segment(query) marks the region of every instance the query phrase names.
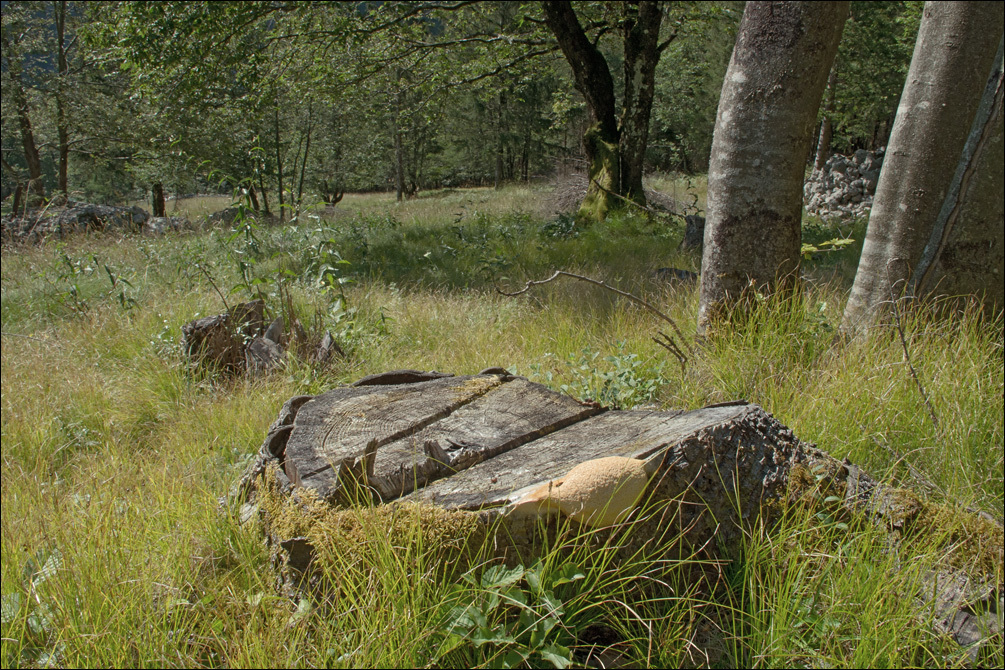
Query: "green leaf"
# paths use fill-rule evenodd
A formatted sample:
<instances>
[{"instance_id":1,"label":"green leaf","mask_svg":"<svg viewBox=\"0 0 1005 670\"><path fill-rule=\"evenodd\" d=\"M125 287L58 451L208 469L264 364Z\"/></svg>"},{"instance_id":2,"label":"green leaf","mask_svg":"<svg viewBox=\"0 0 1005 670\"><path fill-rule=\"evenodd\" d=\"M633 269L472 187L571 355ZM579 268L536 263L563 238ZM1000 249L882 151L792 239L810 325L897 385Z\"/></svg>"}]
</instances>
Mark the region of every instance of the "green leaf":
<instances>
[{"instance_id":1,"label":"green leaf","mask_svg":"<svg viewBox=\"0 0 1005 670\"><path fill-rule=\"evenodd\" d=\"M502 565L494 566L486 570L481 579L481 587L491 589L510 585L514 584L524 577L525 571L521 563L513 568L509 569Z\"/></svg>"},{"instance_id":2,"label":"green leaf","mask_svg":"<svg viewBox=\"0 0 1005 670\"><path fill-rule=\"evenodd\" d=\"M0 602L0 622L7 624L14 620L20 611L21 601L21 593L11 593L3 596Z\"/></svg>"},{"instance_id":3,"label":"green leaf","mask_svg":"<svg viewBox=\"0 0 1005 670\"><path fill-rule=\"evenodd\" d=\"M580 580L585 579L586 575L578 565L570 563L561 566L557 572L558 576L552 581L552 585L555 586Z\"/></svg>"},{"instance_id":4,"label":"green leaf","mask_svg":"<svg viewBox=\"0 0 1005 670\"><path fill-rule=\"evenodd\" d=\"M293 625L306 618L312 611L313 607L309 600L305 598L301 598L298 602L297 610L291 616L289 620L289 625Z\"/></svg>"},{"instance_id":5,"label":"green leaf","mask_svg":"<svg viewBox=\"0 0 1005 670\"><path fill-rule=\"evenodd\" d=\"M570 666L573 661L570 648L555 644L551 644L540 651L541 656L545 661L550 662L555 668L566 668Z\"/></svg>"},{"instance_id":6,"label":"green leaf","mask_svg":"<svg viewBox=\"0 0 1005 670\"><path fill-rule=\"evenodd\" d=\"M516 643L516 639L501 629L496 629L485 626L478 628L478 632L471 636L471 642L476 646L483 646L487 644L494 644L499 645Z\"/></svg>"},{"instance_id":7,"label":"green leaf","mask_svg":"<svg viewBox=\"0 0 1005 670\"><path fill-rule=\"evenodd\" d=\"M519 650L510 650L500 659L502 664L497 667L508 668L513 668L520 667L526 663L529 655Z\"/></svg>"}]
</instances>

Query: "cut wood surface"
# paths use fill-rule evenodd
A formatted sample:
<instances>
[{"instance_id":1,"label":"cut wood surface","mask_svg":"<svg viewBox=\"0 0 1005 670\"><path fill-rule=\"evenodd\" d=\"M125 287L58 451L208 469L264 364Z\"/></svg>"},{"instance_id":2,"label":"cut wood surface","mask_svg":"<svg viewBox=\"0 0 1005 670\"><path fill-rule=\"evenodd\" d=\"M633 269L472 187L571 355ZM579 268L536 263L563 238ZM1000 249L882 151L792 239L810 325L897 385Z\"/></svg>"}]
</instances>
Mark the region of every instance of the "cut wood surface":
<instances>
[{"instance_id":1,"label":"cut wood surface","mask_svg":"<svg viewBox=\"0 0 1005 670\"><path fill-rule=\"evenodd\" d=\"M349 483L346 478L357 480L365 476L368 487L384 502L398 498L429 482L466 468L602 411L522 379L497 374L433 379L409 384L370 385L336 389L305 403L298 411L285 448L285 472L293 484L314 489L324 497L336 497ZM387 377L396 381L401 375Z\"/></svg>"},{"instance_id":2,"label":"cut wood surface","mask_svg":"<svg viewBox=\"0 0 1005 670\"><path fill-rule=\"evenodd\" d=\"M744 407L731 406L698 410L692 412L610 411L514 449L448 478L435 482L408 496L409 500L433 503L446 508L471 509L505 504L544 482L558 478L582 462L608 456L622 456L643 459L651 463L650 474L654 473L663 460L668 448L705 428L734 419L744 411Z\"/></svg>"}]
</instances>

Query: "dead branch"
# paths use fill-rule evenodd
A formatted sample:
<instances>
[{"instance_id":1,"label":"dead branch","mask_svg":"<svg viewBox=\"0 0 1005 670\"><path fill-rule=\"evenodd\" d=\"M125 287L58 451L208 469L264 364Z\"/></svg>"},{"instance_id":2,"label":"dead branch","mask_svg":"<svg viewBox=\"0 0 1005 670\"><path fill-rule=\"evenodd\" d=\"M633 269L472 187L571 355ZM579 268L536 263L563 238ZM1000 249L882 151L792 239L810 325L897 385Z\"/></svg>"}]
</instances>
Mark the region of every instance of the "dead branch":
<instances>
[{"instance_id":1,"label":"dead branch","mask_svg":"<svg viewBox=\"0 0 1005 670\"><path fill-rule=\"evenodd\" d=\"M218 287L210 274L203 265L197 263L196 267L203 272L218 295L221 299L225 308L229 313L230 309L224 296Z\"/></svg>"},{"instance_id":2,"label":"dead branch","mask_svg":"<svg viewBox=\"0 0 1005 670\"><path fill-rule=\"evenodd\" d=\"M891 282L891 300L894 317L894 323L896 327L909 371L928 410L935 429L939 433L939 424L937 416L933 406L917 374L912 362L905 335L902 325L902 318L899 306L899 302L894 292L894 287Z\"/></svg>"},{"instance_id":3,"label":"dead branch","mask_svg":"<svg viewBox=\"0 0 1005 670\"><path fill-rule=\"evenodd\" d=\"M542 280L534 280L528 281L523 289L515 292L506 292L496 287L496 292L509 297L514 297L526 292L533 286L545 284L555 280L561 276L569 277L601 287L624 297L642 306L671 325L674 330L687 348L689 353L694 354L693 349L674 320L645 300L634 295L611 286L602 281L569 272L558 270L549 278Z\"/></svg>"},{"instance_id":4,"label":"dead branch","mask_svg":"<svg viewBox=\"0 0 1005 670\"><path fill-rule=\"evenodd\" d=\"M683 375L686 369L687 357L680 349L673 338L658 330L657 337L650 338L657 344L671 352L677 358L681 365Z\"/></svg>"}]
</instances>

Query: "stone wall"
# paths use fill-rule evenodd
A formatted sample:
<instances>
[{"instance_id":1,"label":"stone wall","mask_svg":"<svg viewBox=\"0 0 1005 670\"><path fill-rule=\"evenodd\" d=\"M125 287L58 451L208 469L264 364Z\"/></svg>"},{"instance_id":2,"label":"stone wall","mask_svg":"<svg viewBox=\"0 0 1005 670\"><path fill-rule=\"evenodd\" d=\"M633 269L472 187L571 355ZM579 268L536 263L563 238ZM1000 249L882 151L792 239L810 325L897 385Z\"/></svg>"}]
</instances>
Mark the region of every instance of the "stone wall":
<instances>
[{"instance_id":1,"label":"stone wall","mask_svg":"<svg viewBox=\"0 0 1005 670\"><path fill-rule=\"evenodd\" d=\"M834 155L829 158L821 170L814 169L804 184L804 202L807 212L825 219L832 218L848 219L868 216L872 203L882 165L884 151L882 148L874 152L858 149L853 156Z\"/></svg>"}]
</instances>

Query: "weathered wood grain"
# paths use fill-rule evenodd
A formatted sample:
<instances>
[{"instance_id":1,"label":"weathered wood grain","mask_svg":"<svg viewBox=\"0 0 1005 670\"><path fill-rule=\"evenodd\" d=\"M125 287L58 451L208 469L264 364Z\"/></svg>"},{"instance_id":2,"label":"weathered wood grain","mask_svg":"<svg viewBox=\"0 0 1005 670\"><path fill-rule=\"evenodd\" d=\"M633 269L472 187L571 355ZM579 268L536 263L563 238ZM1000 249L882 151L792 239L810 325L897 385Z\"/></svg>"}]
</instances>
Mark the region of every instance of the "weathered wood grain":
<instances>
[{"instance_id":1,"label":"weathered wood grain","mask_svg":"<svg viewBox=\"0 0 1005 670\"><path fill-rule=\"evenodd\" d=\"M554 433L496 456L469 469L433 483L407 496L403 500L431 503L449 509L476 509L506 504L534 488L559 477L581 462L607 456L624 456L647 460L651 472L655 472L663 460L667 448L708 427L729 422L745 411L745 406L700 409L692 412L612 411L585 420Z\"/></svg>"},{"instance_id":2,"label":"weathered wood grain","mask_svg":"<svg viewBox=\"0 0 1005 670\"><path fill-rule=\"evenodd\" d=\"M374 450L412 434L447 415L502 383L498 377L490 376L449 377L411 384L341 388L320 395L305 403L298 412L286 445L284 466L286 474L294 485L315 489L325 497L335 493L340 485L338 478L340 469L355 470L358 477L364 456L370 456L370 468Z\"/></svg>"},{"instance_id":3,"label":"weathered wood grain","mask_svg":"<svg viewBox=\"0 0 1005 670\"><path fill-rule=\"evenodd\" d=\"M368 474L368 483L379 495L382 501L394 500L433 480L456 473L518 446L598 413L602 409L582 404L573 399L521 378L516 378L493 388L450 414L413 434L377 448L373 472Z\"/></svg>"}]
</instances>

